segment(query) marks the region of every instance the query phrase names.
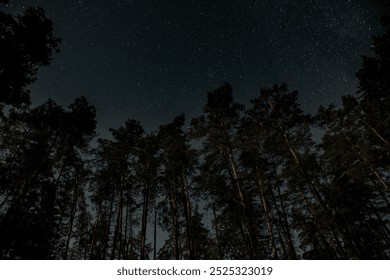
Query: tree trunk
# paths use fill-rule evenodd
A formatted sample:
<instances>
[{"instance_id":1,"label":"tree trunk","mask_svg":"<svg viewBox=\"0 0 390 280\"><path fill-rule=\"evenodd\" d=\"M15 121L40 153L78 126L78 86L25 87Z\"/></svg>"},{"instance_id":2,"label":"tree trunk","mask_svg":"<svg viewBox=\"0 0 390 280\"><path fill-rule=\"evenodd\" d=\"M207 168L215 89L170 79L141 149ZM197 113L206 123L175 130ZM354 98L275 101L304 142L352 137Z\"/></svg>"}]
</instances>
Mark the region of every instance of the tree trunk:
<instances>
[{"instance_id":1,"label":"tree trunk","mask_svg":"<svg viewBox=\"0 0 390 280\"><path fill-rule=\"evenodd\" d=\"M171 204L171 212L173 225L174 249L174 256L176 260L180 260L180 244L179 240L180 238L180 234L178 216L178 209L177 198L176 187L172 185Z\"/></svg>"},{"instance_id":2,"label":"tree trunk","mask_svg":"<svg viewBox=\"0 0 390 280\"><path fill-rule=\"evenodd\" d=\"M142 217L141 234L140 255L140 259L143 260L145 259L145 249L147 225L149 206L149 190L150 186L149 177L149 173L147 176L147 180L146 185L143 192L143 204Z\"/></svg>"},{"instance_id":3,"label":"tree trunk","mask_svg":"<svg viewBox=\"0 0 390 280\"><path fill-rule=\"evenodd\" d=\"M153 248L153 259L156 260L157 258L157 212L157 201L156 196L157 192L155 190L154 201L154 222L153 239L154 243Z\"/></svg>"},{"instance_id":4,"label":"tree trunk","mask_svg":"<svg viewBox=\"0 0 390 280\"><path fill-rule=\"evenodd\" d=\"M113 191L111 200L109 213L106 230L105 239L101 241L103 241L103 249L101 253L101 258L103 261L106 257L108 244L111 231L111 220L113 212L115 196L115 192Z\"/></svg>"},{"instance_id":5,"label":"tree trunk","mask_svg":"<svg viewBox=\"0 0 390 280\"><path fill-rule=\"evenodd\" d=\"M216 210L214 199L213 197L212 204L212 208L214 220L214 225L216 237L216 242L219 258L222 260L224 258L224 254L220 245L220 239L219 228L219 224L217 215Z\"/></svg>"},{"instance_id":6,"label":"tree trunk","mask_svg":"<svg viewBox=\"0 0 390 280\"><path fill-rule=\"evenodd\" d=\"M260 176L258 167L256 165L256 170L257 182L263 207L265 220L266 222L268 235L269 237L269 241L271 245L271 259L279 259L274 236L273 232L273 228L272 221L270 215L269 204L268 204L266 196L265 197L264 187Z\"/></svg>"},{"instance_id":7,"label":"tree trunk","mask_svg":"<svg viewBox=\"0 0 390 280\"><path fill-rule=\"evenodd\" d=\"M278 198L279 198L280 209L271 187L270 188L270 193L271 193L274 204L277 211L281 226L284 238L286 239L288 249L288 253L287 257L290 259L297 259L297 256L295 247L292 240L293 239L289 222L287 214L286 209L282 195L280 183L279 183L277 171L275 166L273 166L273 171L276 184Z\"/></svg>"},{"instance_id":8,"label":"tree trunk","mask_svg":"<svg viewBox=\"0 0 390 280\"><path fill-rule=\"evenodd\" d=\"M182 191L184 195L184 200L185 210L184 212L185 216L186 228L186 235L188 250L188 257L190 260L195 258L194 257L193 251L192 234L192 213L190 200L189 195L189 188L188 183L185 176L183 172L181 174L182 187Z\"/></svg>"},{"instance_id":9,"label":"tree trunk","mask_svg":"<svg viewBox=\"0 0 390 280\"><path fill-rule=\"evenodd\" d=\"M66 242L65 246L65 250L63 258L65 260L69 259L68 258L68 254L70 242L73 231L74 220L77 210L78 193L77 192L77 185L76 183L73 192L73 198L72 209L70 217L69 226Z\"/></svg>"},{"instance_id":10,"label":"tree trunk","mask_svg":"<svg viewBox=\"0 0 390 280\"><path fill-rule=\"evenodd\" d=\"M114 261L115 257L117 246L118 239L120 238L122 227L123 204L123 187L124 181L123 176L120 182L120 184L119 203L118 204L116 214L116 223L114 232L112 249L110 259Z\"/></svg>"}]
</instances>

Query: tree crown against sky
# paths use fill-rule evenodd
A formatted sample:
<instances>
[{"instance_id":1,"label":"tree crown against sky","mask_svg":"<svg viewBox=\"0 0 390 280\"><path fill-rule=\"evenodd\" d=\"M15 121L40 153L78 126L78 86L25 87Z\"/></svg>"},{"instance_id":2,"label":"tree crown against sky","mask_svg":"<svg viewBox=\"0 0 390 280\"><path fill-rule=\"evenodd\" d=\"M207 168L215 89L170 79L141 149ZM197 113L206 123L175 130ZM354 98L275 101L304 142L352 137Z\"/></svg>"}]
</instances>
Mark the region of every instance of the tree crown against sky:
<instances>
[{"instance_id":1,"label":"tree crown against sky","mask_svg":"<svg viewBox=\"0 0 390 280\"><path fill-rule=\"evenodd\" d=\"M19 15L15 17L0 11L0 19L2 27L2 35L0 39L0 50L1 54L0 71L1 89L0 102L7 104L16 105L29 104L30 100L29 91L25 88L36 80L37 71L40 67L49 65L53 52L58 50L59 39L53 36L53 25L51 20L46 17L43 9L39 8L28 8L23 15Z\"/></svg>"}]
</instances>

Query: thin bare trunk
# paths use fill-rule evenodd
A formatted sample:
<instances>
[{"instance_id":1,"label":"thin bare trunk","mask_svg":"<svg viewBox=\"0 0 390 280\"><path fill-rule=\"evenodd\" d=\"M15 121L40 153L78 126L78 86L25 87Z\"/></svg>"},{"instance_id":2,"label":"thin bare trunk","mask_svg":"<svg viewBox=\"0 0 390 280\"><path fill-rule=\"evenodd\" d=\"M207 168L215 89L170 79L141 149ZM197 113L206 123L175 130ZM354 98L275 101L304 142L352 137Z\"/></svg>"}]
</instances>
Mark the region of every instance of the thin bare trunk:
<instances>
[{"instance_id":1,"label":"thin bare trunk","mask_svg":"<svg viewBox=\"0 0 390 280\"><path fill-rule=\"evenodd\" d=\"M111 221L113 213L114 203L115 196L115 192L113 191L111 200L109 213L106 230L105 238L103 241L103 248L101 258L103 261L106 257L107 251L111 229Z\"/></svg>"},{"instance_id":2,"label":"thin bare trunk","mask_svg":"<svg viewBox=\"0 0 390 280\"><path fill-rule=\"evenodd\" d=\"M229 147L227 147L227 154L229 165L229 169L231 170L233 181L238 193L240 203L244 208L245 206L245 201L244 196L241 185L239 179L236 161L235 160L232 149Z\"/></svg>"},{"instance_id":3,"label":"thin bare trunk","mask_svg":"<svg viewBox=\"0 0 390 280\"><path fill-rule=\"evenodd\" d=\"M124 237L122 249L122 259L127 259L128 257L127 253L128 237L128 221L129 211L129 207L127 204L125 214L124 236Z\"/></svg>"},{"instance_id":4,"label":"thin bare trunk","mask_svg":"<svg viewBox=\"0 0 390 280\"><path fill-rule=\"evenodd\" d=\"M184 213L185 215L186 231L186 235L188 250L188 256L189 260L194 258L193 252L192 233L192 214L191 205L189 197L189 188L187 180L183 172L182 171L181 177L182 185L183 189L185 209Z\"/></svg>"},{"instance_id":5,"label":"thin bare trunk","mask_svg":"<svg viewBox=\"0 0 390 280\"><path fill-rule=\"evenodd\" d=\"M72 209L70 217L68 232L65 246L65 250L64 254L63 259L67 260L68 258L68 254L70 242L72 236L73 230L74 221L77 210L78 193L77 192L77 185L76 183L73 192L73 198Z\"/></svg>"},{"instance_id":6,"label":"thin bare trunk","mask_svg":"<svg viewBox=\"0 0 390 280\"><path fill-rule=\"evenodd\" d=\"M275 167L273 167L274 176L276 181L277 193L279 198L279 202L281 210L280 211L282 215L281 220L284 230L284 235L287 241L288 251L288 258L291 259L297 259L297 256L295 247L292 240L291 228L290 227L286 209L282 195L281 188L280 184L277 178L278 176L276 172L277 172ZM270 186L270 191L273 197L274 203L277 208L279 208L273 193L273 191ZM279 214L279 209L278 211L278 216Z\"/></svg>"},{"instance_id":7,"label":"thin bare trunk","mask_svg":"<svg viewBox=\"0 0 390 280\"><path fill-rule=\"evenodd\" d=\"M116 218L116 222L113 239L113 243L111 253L110 259L113 260L114 260L116 256L117 244L119 238L120 238L122 226L123 205L123 177L120 183L121 184L120 188L119 201L117 208Z\"/></svg>"},{"instance_id":8,"label":"thin bare trunk","mask_svg":"<svg viewBox=\"0 0 390 280\"><path fill-rule=\"evenodd\" d=\"M100 201L98 208L97 214L96 216L96 220L94 224L93 229L92 238L89 251L89 259L92 259L93 254L94 250L95 243L96 241L96 237L97 229L100 219L101 214L102 202Z\"/></svg>"},{"instance_id":9,"label":"thin bare trunk","mask_svg":"<svg viewBox=\"0 0 390 280\"><path fill-rule=\"evenodd\" d=\"M173 225L174 241L174 256L176 260L180 260L180 248L179 243L180 245L179 238L180 240L179 231L178 211L177 198L176 189L173 185L172 189L171 204L171 212Z\"/></svg>"},{"instance_id":10,"label":"thin bare trunk","mask_svg":"<svg viewBox=\"0 0 390 280\"><path fill-rule=\"evenodd\" d=\"M217 216L216 209L214 201L214 199L213 197L212 204L212 208L214 220L214 225L216 237L216 243L218 251L219 257L221 259L223 259L224 255L222 251L222 249L220 245L220 241L219 226L218 218Z\"/></svg>"},{"instance_id":11,"label":"thin bare trunk","mask_svg":"<svg viewBox=\"0 0 390 280\"><path fill-rule=\"evenodd\" d=\"M157 204L156 195L154 197L154 226L153 239L154 243L153 246L153 259L156 260L157 258L157 212ZM156 194L156 192L154 193Z\"/></svg>"},{"instance_id":12,"label":"thin bare trunk","mask_svg":"<svg viewBox=\"0 0 390 280\"><path fill-rule=\"evenodd\" d=\"M149 188L150 188L149 184L149 179L148 177L145 188L143 192L143 205L142 216L141 235L140 254L140 259L143 260L145 259L145 252L147 224L149 208Z\"/></svg>"},{"instance_id":13,"label":"thin bare trunk","mask_svg":"<svg viewBox=\"0 0 390 280\"><path fill-rule=\"evenodd\" d=\"M264 188L259 172L258 168L256 165L256 170L257 182L263 207L265 220L266 222L268 235L270 244L271 244L271 259L278 259L278 255L274 236L272 222L270 216L269 204L265 195Z\"/></svg>"}]
</instances>

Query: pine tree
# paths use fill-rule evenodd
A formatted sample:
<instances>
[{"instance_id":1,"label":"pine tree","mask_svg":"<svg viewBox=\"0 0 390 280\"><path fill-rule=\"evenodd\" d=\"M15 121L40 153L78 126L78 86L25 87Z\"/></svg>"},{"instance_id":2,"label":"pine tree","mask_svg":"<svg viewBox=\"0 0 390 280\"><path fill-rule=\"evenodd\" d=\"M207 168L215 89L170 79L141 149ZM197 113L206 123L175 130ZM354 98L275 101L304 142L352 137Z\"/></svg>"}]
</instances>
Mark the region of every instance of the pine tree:
<instances>
[{"instance_id":1,"label":"pine tree","mask_svg":"<svg viewBox=\"0 0 390 280\"><path fill-rule=\"evenodd\" d=\"M132 213L136 202L134 170L134 166L137 160L137 152L138 144L144 133L142 126L136 120L128 120L123 127L116 129L110 129L113 136L114 140L100 139L99 144L98 153L99 159L98 163L100 167L98 170L96 184L93 198L97 203L99 213L94 228L95 232L91 249L91 257L102 259L108 258L113 259L119 259L123 250L124 243L129 243L128 236L125 242L123 236L124 224L132 223L133 219L127 221L128 215L124 215L130 208ZM98 225L102 231L98 241L97 239L97 233ZM99 252L92 252L99 249Z\"/></svg>"},{"instance_id":2,"label":"pine tree","mask_svg":"<svg viewBox=\"0 0 390 280\"><path fill-rule=\"evenodd\" d=\"M168 209L171 216L172 225L166 224L170 229L170 234L173 241L174 253L174 259L180 259L185 258L194 259L194 252L192 232L193 231L192 218L191 183L191 177L193 176L197 159L195 152L190 146L189 141L183 130L185 119L184 115L180 115L175 118L172 123L166 125L160 126L158 134L160 145L160 157L162 167L160 181L166 199L169 203ZM186 252L182 252L183 245L181 243L182 238L185 241ZM181 223L184 223L184 230L182 230ZM184 222L180 217L184 217ZM181 234L185 234L184 239Z\"/></svg>"},{"instance_id":3,"label":"pine tree","mask_svg":"<svg viewBox=\"0 0 390 280\"><path fill-rule=\"evenodd\" d=\"M59 39L53 35L53 24L51 20L46 17L43 8L27 8L23 15L13 16L0 11L0 32L2 35L0 38L0 104L3 103L16 106L20 106L23 104L30 104L30 99L29 92L25 87L34 82L39 68L49 64L51 60L53 51L58 51Z\"/></svg>"},{"instance_id":4,"label":"pine tree","mask_svg":"<svg viewBox=\"0 0 390 280\"><path fill-rule=\"evenodd\" d=\"M200 175L205 183L210 177L222 179L217 185L207 184L208 188L204 191L210 194L210 203L215 215L214 222L218 245L221 258L254 258L259 257L261 253L260 244L259 222L250 187L244 184L244 180L238 156L242 145L237 138L237 131L240 125L241 115L244 109L243 105L233 102L232 88L228 83L207 94L207 102L204 108L204 114L198 118L192 120L192 136L202 140L202 152L204 159L203 167L204 173ZM220 223L218 219L223 219L224 223ZM234 234L236 240L232 239Z\"/></svg>"}]
</instances>

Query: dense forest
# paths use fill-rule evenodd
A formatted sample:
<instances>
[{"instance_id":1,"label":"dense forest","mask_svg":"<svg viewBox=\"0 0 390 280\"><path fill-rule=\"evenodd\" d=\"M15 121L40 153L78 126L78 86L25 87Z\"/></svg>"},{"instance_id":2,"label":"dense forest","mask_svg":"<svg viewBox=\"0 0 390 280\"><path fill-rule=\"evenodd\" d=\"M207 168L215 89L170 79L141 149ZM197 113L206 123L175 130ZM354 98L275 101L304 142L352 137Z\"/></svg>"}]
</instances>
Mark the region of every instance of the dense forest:
<instances>
[{"instance_id":1,"label":"dense forest","mask_svg":"<svg viewBox=\"0 0 390 280\"><path fill-rule=\"evenodd\" d=\"M372 39L372 56L363 56L362 67L357 71L358 87L356 95L344 95L340 106L332 105L321 107L315 115L304 114L298 102L298 92L289 90L284 83L261 89L258 95L245 106L234 101L232 87L228 83L208 92L202 115L187 122L184 115L176 116L171 123L162 125L155 131L145 132L139 121L130 119L121 127L110 130L112 136L108 139L96 139L96 109L83 97L77 98L66 109L50 99L40 106L32 107L27 87L35 80L40 67L49 65L53 54L59 50L60 40L53 35L53 25L41 8L28 8L23 15L15 16L0 12L0 259L390 259L390 21L388 17L381 18L387 32ZM321 137L313 137L313 131L320 131Z\"/></svg>"}]
</instances>

